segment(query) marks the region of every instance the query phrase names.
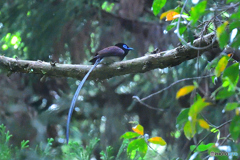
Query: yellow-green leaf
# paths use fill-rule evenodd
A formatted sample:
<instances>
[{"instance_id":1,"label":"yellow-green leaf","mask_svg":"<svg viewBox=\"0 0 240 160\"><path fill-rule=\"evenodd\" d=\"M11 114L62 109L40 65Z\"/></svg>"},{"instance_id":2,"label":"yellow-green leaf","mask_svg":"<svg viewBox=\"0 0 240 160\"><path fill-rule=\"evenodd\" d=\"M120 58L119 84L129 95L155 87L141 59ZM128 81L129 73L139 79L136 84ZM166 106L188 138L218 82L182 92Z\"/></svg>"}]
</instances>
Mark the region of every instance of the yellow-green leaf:
<instances>
[{"instance_id":1,"label":"yellow-green leaf","mask_svg":"<svg viewBox=\"0 0 240 160\"><path fill-rule=\"evenodd\" d=\"M223 56L219 61L215 69L215 74L218 78L219 77L226 67L228 63L229 57L225 56Z\"/></svg>"},{"instance_id":2,"label":"yellow-green leaf","mask_svg":"<svg viewBox=\"0 0 240 160\"><path fill-rule=\"evenodd\" d=\"M161 146L165 146L167 143L160 137L153 137L149 139L148 140L148 141L154 144L160 144Z\"/></svg>"},{"instance_id":3,"label":"yellow-green leaf","mask_svg":"<svg viewBox=\"0 0 240 160\"><path fill-rule=\"evenodd\" d=\"M240 107L239 107L235 109L235 111L236 115L240 115Z\"/></svg>"},{"instance_id":4,"label":"yellow-green leaf","mask_svg":"<svg viewBox=\"0 0 240 160\"><path fill-rule=\"evenodd\" d=\"M224 23L217 28L217 33L216 31L217 36L218 40L222 34L225 30L226 26L230 23L227 21L224 22Z\"/></svg>"},{"instance_id":5,"label":"yellow-green leaf","mask_svg":"<svg viewBox=\"0 0 240 160\"><path fill-rule=\"evenodd\" d=\"M141 135L139 133L131 132L125 132L127 133L123 134L120 138L128 139L135 138Z\"/></svg>"},{"instance_id":6,"label":"yellow-green leaf","mask_svg":"<svg viewBox=\"0 0 240 160\"><path fill-rule=\"evenodd\" d=\"M184 127L184 133L186 137L186 138L190 140L194 135L196 133L195 124L196 123L192 123L189 121L187 121Z\"/></svg>"},{"instance_id":7,"label":"yellow-green leaf","mask_svg":"<svg viewBox=\"0 0 240 160\"><path fill-rule=\"evenodd\" d=\"M133 127L132 128L133 131L141 135L143 135L144 134L144 130L143 125L142 127L139 123L137 126Z\"/></svg>"},{"instance_id":8,"label":"yellow-green leaf","mask_svg":"<svg viewBox=\"0 0 240 160\"><path fill-rule=\"evenodd\" d=\"M190 85L186 86L180 89L179 90L176 95L176 99L180 98L180 97L184 96L193 91L196 87L193 85Z\"/></svg>"},{"instance_id":9,"label":"yellow-green leaf","mask_svg":"<svg viewBox=\"0 0 240 160\"><path fill-rule=\"evenodd\" d=\"M201 119L198 120L200 126L205 129L209 129L209 125L205 120Z\"/></svg>"},{"instance_id":10,"label":"yellow-green leaf","mask_svg":"<svg viewBox=\"0 0 240 160\"><path fill-rule=\"evenodd\" d=\"M205 99L200 97L199 97L197 101L192 104L192 106L191 106L188 114L191 118L191 121L196 122L197 118L197 115L207 106L211 104L209 102L205 102Z\"/></svg>"}]
</instances>

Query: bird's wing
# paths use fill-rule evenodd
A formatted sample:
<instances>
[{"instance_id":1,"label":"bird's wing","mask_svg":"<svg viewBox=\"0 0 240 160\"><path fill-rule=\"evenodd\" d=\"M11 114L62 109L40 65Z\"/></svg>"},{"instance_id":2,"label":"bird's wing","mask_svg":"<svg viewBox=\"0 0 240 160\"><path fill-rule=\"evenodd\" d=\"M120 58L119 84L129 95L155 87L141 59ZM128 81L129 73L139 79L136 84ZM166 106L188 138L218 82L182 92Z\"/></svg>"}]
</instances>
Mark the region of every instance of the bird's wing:
<instances>
[{"instance_id":1,"label":"bird's wing","mask_svg":"<svg viewBox=\"0 0 240 160\"><path fill-rule=\"evenodd\" d=\"M121 56L120 57L124 55L124 50L116 46L112 46L105 48L97 52L97 56L98 55L101 57L117 56Z\"/></svg>"}]
</instances>

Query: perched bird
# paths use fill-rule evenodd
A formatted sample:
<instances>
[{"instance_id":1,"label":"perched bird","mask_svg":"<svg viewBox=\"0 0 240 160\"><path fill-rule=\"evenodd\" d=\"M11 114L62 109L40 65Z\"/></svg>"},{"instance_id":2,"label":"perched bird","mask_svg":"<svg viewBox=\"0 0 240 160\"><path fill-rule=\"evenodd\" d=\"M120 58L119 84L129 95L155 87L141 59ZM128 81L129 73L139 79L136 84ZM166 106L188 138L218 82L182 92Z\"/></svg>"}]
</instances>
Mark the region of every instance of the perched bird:
<instances>
[{"instance_id":1,"label":"perched bird","mask_svg":"<svg viewBox=\"0 0 240 160\"><path fill-rule=\"evenodd\" d=\"M133 48L128 47L126 44L122 43L118 43L114 46L111 46L103 49L97 52L94 57L89 61L93 63L93 66L84 77L77 89L72 100L68 115L67 123L66 136L66 140L68 145L69 137L69 130L71 118L75 105L77 98L82 87L88 77L93 70L101 61L107 59L116 60L120 61L123 60L130 50L133 50Z\"/></svg>"}]
</instances>

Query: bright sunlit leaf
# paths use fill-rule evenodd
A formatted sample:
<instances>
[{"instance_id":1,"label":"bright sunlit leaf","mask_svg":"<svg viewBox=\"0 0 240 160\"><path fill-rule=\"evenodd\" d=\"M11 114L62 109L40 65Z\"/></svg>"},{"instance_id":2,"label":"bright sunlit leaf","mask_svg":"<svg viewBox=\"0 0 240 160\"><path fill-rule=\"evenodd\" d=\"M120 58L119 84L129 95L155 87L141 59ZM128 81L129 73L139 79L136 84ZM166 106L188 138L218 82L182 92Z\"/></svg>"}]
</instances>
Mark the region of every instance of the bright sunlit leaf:
<instances>
[{"instance_id":1,"label":"bright sunlit leaf","mask_svg":"<svg viewBox=\"0 0 240 160\"><path fill-rule=\"evenodd\" d=\"M123 134L120 138L131 139L131 138L135 138L139 136L140 136L140 134L135 132L127 132Z\"/></svg>"},{"instance_id":2,"label":"bright sunlit leaf","mask_svg":"<svg viewBox=\"0 0 240 160\"><path fill-rule=\"evenodd\" d=\"M165 146L167 143L160 137L151 137L153 138L148 139L148 141L154 144L160 144L158 145Z\"/></svg>"},{"instance_id":3,"label":"bright sunlit leaf","mask_svg":"<svg viewBox=\"0 0 240 160\"><path fill-rule=\"evenodd\" d=\"M7 44L3 44L2 47L3 50L7 50L8 49L8 45Z\"/></svg>"},{"instance_id":4,"label":"bright sunlit leaf","mask_svg":"<svg viewBox=\"0 0 240 160\"><path fill-rule=\"evenodd\" d=\"M200 126L205 129L209 129L209 125L205 120L201 119L198 120Z\"/></svg>"},{"instance_id":5,"label":"bright sunlit leaf","mask_svg":"<svg viewBox=\"0 0 240 160\"><path fill-rule=\"evenodd\" d=\"M215 145L215 143L208 143L210 144L205 144L207 145L203 144L199 145L196 150L196 151L201 152L208 150L209 148ZM195 149L196 145L191 145L190 147L191 151L194 149Z\"/></svg>"},{"instance_id":6,"label":"bright sunlit leaf","mask_svg":"<svg viewBox=\"0 0 240 160\"><path fill-rule=\"evenodd\" d=\"M179 14L179 13L173 10L170 10L161 14L160 19L164 19L162 18L166 17L166 21L171 21L177 18L178 17L173 17L175 16Z\"/></svg>"},{"instance_id":7,"label":"bright sunlit leaf","mask_svg":"<svg viewBox=\"0 0 240 160\"><path fill-rule=\"evenodd\" d=\"M19 41L17 36L12 36L11 43L13 45L17 43Z\"/></svg>"},{"instance_id":8,"label":"bright sunlit leaf","mask_svg":"<svg viewBox=\"0 0 240 160\"><path fill-rule=\"evenodd\" d=\"M215 74L218 78L219 77L226 67L228 63L229 57L225 56L223 56L219 61L215 69Z\"/></svg>"},{"instance_id":9,"label":"bright sunlit leaf","mask_svg":"<svg viewBox=\"0 0 240 160\"><path fill-rule=\"evenodd\" d=\"M154 0L152 7L153 8L153 12L155 16L159 13L162 8L162 6L163 8L166 2L166 0Z\"/></svg>"},{"instance_id":10,"label":"bright sunlit leaf","mask_svg":"<svg viewBox=\"0 0 240 160\"><path fill-rule=\"evenodd\" d=\"M112 8L113 10L114 4L115 3L110 3L106 1L102 4L102 9L108 12L111 12Z\"/></svg>"},{"instance_id":11,"label":"bright sunlit leaf","mask_svg":"<svg viewBox=\"0 0 240 160\"><path fill-rule=\"evenodd\" d=\"M143 125L142 127L139 123L137 126L133 127L132 128L133 131L141 135L143 135L144 134L144 130Z\"/></svg>"},{"instance_id":12,"label":"bright sunlit leaf","mask_svg":"<svg viewBox=\"0 0 240 160\"><path fill-rule=\"evenodd\" d=\"M160 19L160 20L167 16L167 14L171 13L169 12L174 12L174 10L170 10L168 11L167 11L161 14Z\"/></svg>"},{"instance_id":13,"label":"bright sunlit leaf","mask_svg":"<svg viewBox=\"0 0 240 160\"><path fill-rule=\"evenodd\" d=\"M176 95L176 99L177 99L188 94L193 91L196 87L193 85L189 85L187 86L186 86L180 89L179 90Z\"/></svg>"},{"instance_id":14,"label":"bright sunlit leaf","mask_svg":"<svg viewBox=\"0 0 240 160\"><path fill-rule=\"evenodd\" d=\"M138 139L131 141L128 145L127 151L129 155L130 154L135 150L138 150L142 158L143 157L147 154L146 153L148 148L147 144L143 138L139 138L141 139Z\"/></svg>"}]
</instances>

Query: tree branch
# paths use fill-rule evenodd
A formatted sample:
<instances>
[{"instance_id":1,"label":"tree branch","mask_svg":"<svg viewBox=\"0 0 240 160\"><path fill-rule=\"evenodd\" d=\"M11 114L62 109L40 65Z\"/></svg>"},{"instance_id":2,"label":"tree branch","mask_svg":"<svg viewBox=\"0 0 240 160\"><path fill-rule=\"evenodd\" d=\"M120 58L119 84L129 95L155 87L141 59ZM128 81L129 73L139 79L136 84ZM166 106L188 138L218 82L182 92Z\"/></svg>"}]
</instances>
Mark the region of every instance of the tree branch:
<instances>
[{"instance_id":1,"label":"tree branch","mask_svg":"<svg viewBox=\"0 0 240 160\"><path fill-rule=\"evenodd\" d=\"M100 64L95 68L89 77L89 79L101 80L123 75L127 74L138 73L143 73L154 69L161 68L161 69L178 65L187 60L191 59L196 58L198 54L198 50L195 50L187 46L179 46L177 48L155 54L152 54L130 60L123 61L114 63L109 65ZM50 62L37 61L21 60L10 58L4 56L0 56L0 69L4 69L11 72L17 72L26 73L39 74L48 76L67 77L82 79L84 76L93 65L81 65L61 64L55 63L57 64L50 64ZM214 32L204 36L202 42L200 38L194 41L193 46L206 46L212 43L212 42L215 37ZM199 50L200 54L201 54L209 49ZM211 47L218 46L216 40Z\"/></svg>"}]
</instances>

